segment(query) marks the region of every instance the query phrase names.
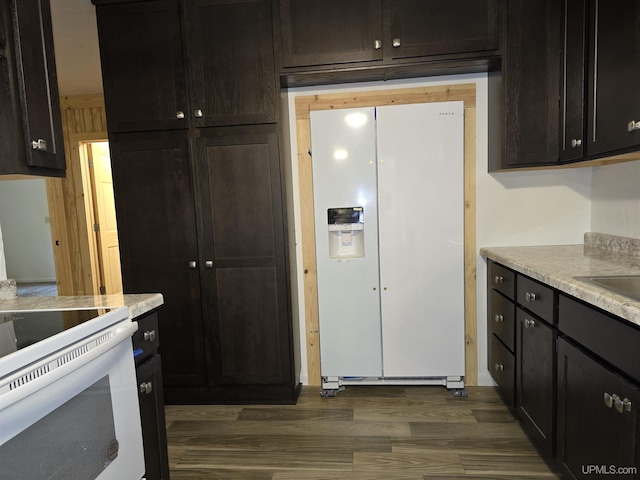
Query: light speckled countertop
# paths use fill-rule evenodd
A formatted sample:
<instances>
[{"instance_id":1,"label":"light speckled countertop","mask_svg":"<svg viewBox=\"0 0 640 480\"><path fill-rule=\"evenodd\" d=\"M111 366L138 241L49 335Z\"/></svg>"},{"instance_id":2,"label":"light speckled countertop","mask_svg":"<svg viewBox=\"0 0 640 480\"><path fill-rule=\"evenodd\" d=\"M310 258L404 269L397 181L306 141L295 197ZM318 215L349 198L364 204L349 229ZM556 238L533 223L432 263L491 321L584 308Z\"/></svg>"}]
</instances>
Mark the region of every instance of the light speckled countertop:
<instances>
[{"instance_id":1,"label":"light speckled countertop","mask_svg":"<svg viewBox=\"0 0 640 480\"><path fill-rule=\"evenodd\" d=\"M4 311L41 310L58 310L92 308L107 308L128 307L130 318L135 318L163 304L163 296L158 293L154 294L121 294L98 296L67 296L45 297L16 297L12 299L0 300L0 312Z\"/></svg>"},{"instance_id":2,"label":"light speckled countertop","mask_svg":"<svg viewBox=\"0 0 640 480\"><path fill-rule=\"evenodd\" d=\"M576 279L573 277L611 275L640 275L640 257L637 253L640 240L586 233L584 245L504 247L485 247L480 249L480 254L503 265L622 318L640 326L640 302L625 296Z\"/></svg>"}]
</instances>

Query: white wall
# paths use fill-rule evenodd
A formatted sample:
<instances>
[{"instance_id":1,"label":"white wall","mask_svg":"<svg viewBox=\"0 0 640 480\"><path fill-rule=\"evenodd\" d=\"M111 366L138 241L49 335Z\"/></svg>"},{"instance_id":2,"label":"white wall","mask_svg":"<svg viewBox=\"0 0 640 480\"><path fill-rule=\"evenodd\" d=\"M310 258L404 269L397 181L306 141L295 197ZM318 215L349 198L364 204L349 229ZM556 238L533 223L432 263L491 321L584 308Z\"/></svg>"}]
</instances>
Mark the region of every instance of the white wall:
<instances>
[{"instance_id":1,"label":"white wall","mask_svg":"<svg viewBox=\"0 0 640 480\"><path fill-rule=\"evenodd\" d=\"M1 224L0 225L0 281L5 280L7 279L6 268L6 263L5 258L3 241L2 237L2 233Z\"/></svg>"},{"instance_id":2,"label":"white wall","mask_svg":"<svg viewBox=\"0 0 640 480\"><path fill-rule=\"evenodd\" d=\"M48 222L48 211L45 182L42 178L31 180L22 180L0 181L0 222L2 229L6 262L7 277L22 282L55 281L55 271L52 248L50 226Z\"/></svg>"},{"instance_id":3,"label":"white wall","mask_svg":"<svg viewBox=\"0 0 640 480\"><path fill-rule=\"evenodd\" d=\"M333 86L290 89L288 93L289 119L295 119L294 105L296 96L315 94L418 87L423 86L476 82L477 88L477 150L476 154L477 168L477 228L476 247L507 245L582 243L584 233L590 229L591 168L548 171L512 172L488 174L488 138L489 134L488 107L488 80L486 74L471 74L415 80L404 80ZM479 382L486 385L493 384L487 370L486 327L486 261L478 255L477 260L477 312ZM294 216L297 261L291 264L301 266L302 252L300 242L300 208L297 167L295 122L289 122L291 197L290 209ZM303 275L299 268L292 268L292 282L297 282L299 312L294 312L294 318L299 318L302 368L301 381L307 384Z\"/></svg>"},{"instance_id":4,"label":"white wall","mask_svg":"<svg viewBox=\"0 0 640 480\"><path fill-rule=\"evenodd\" d=\"M640 238L640 161L629 162L601 167L594 167L593 171L592 192L592 231L596 232L635 238Z\"/></svg>"}]
</instances>

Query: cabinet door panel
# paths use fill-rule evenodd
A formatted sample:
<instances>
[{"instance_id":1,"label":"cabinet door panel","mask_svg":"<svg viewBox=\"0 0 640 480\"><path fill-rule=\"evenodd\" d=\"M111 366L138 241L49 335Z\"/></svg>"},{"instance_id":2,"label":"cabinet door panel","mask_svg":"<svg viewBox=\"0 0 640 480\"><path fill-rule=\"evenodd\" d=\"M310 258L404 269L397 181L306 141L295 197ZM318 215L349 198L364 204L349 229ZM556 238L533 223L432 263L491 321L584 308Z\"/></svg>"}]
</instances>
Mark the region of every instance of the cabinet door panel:
<instances>
[{"instance_id":1,"label":"cabinet door panel","mask_svg":"<svg viewBox=\"0 0 640 480\"><path fill-rule=\"evenodd\" d=\"M189 262L197 260L196 224L188 146L185 134L174 132L111 136L111 143L114 185L122 263L124 293L161 292L166 303L158 312L160 329L163 334L162 350L165 360L165 385L202 384L206 380L205 367L202 316L200 302L200 284L197 270L191 267Z\"/></svg>"},{"instance_id":2,"label":"cabinet door panel","mask_svg":"<svg viewBox=\"0 0 640 480\"><path fill-rule=\"evenodd\" d=\"M234 125L238 124L269 123L277 121L277 83L274 64L271 7L270 0L199 0L189 3L189 60L191 68L193 102L191 115L195 115L196 126ZM202 110L202 116L196 115L196 110Z\"/></svg>"},{"instance_id":3,"label":"cabinet door panel","mask_svg":"<svg viewBox=\"0 0 640 480\"><path fill-rule=\"evenodd\" d=\"M283 67L305 66L381 60L383 49L373 47L376 40L382 41L382 21L380 0L324 0L320 2L313 0L280 0L280 16L282 40Z\"/></svg>"},{"instance_id":4,"label":"cabinet door panel","mask_svg":"<svg viewBox=\"0 0 640 480\"><path fill-rule=\"evenodd\" d=\"M186 94L179 9L177 0L155 0L138 3L96 6L107 118L110 132L175 129L188 128L188 106ZM178 112L183 112L186 118L179 118Z\"/></svg>"},{"instance_id":5,"label":"cabinet door panel","mask_svg":"<svg viewBox=\"0 0 640 480\"><path fill-rule=\"evenodd\" d=\"M558 458L564 469L571 473L571 478L593 478L593 471L589 476L583 468L587 466L625 467L637 465L635 454L636 445L635 432L637 428L637 415L635 406L630 413L619 413L614 406L610 407L605 404L605 395L617 395L621 398L629 398L634 406L639 401L637 389L563 339L560 339L558 351Z\"/></svg>"},{"instance_id":6,"label":"cabinet door panel","mask_svg":"<svg viewBox=\"0 0 640 480\"><path fill-rule=\"evenodd\" d=\"M555 396L554 392L555 336L554 330L535 317L518 308L517 313L517 344L516 348L517 356L517 403L518 411L523 414L525 422L533 424L533 436L537 441L543 454L548 456L553 453L554 441L554 424Z\"/></svg>"},{"instance_id":7,"label":"cabinet door panel","mask_svg":"<svg viewBox=\"0 0 640 480\"><path fill-rule=\"evenodd\" d=\"M505 135L505 163L507 167L522 165L551 164L559 160L559 112L558 103L559 95L560 61L558 45L560 45L560 3L553 0L538 1L522 0L510 0L507 4L507 40L506 49L503 55L503 85L506 101L504 107Z\"/></svg>"},{"instance_id":8,"label":"cabinet door panel","mask_svg":"<svg viewBox=\"0 0 640 480\"><path fill-rule=\"evenodd\" d=\"M209 359L210 372L209 381L216 385L280 384L291 380L290 345L285 255L286 251L279 160L275 125L248 129L227 129L202 132L206 135L197 140L199 193L201 199L200 222L202 233L201 263L211 261L210 267L203 269L203 300L205 307L208 336L211 340L213 354Z\"/></svg>"},{"instance_id":9,"label":"cabinet door panel","mask_svg":"<svg viewBox=\"0 0 640 480\"><path fill-rule=\"evenodd\" d=\"M440 0L388 0L391 18L391 42L387 41L385 51L390 53L390 58L403 58L421 56L463 53L490 50L497 50L499 46L498 11L498 0L464 0L453 2L444 2Z\"/></svg>"},{"instance_id":10,"label":"cabinet door panel","mask_svg":"<svg viewBox=\"0 0 640 480\"><path fill-rule=\"evenodd\" d=\"M21 0L15 2L14 23L17 38L16 61L21 100L26 156L27 166L63 170L65 166L64 151L53 43L53 35L50 17L49 0ZM39 142L38 148L32 148L32 142Z\"/></svg>"},{"instance_id":11,"label":"cabinet door panel","mask_svg":"<svg viewBox=\"0 0 640 480\"><path fill-rule=\"evenodd\" d=\"M640 0L626 0L613 2L599 1L592 2L591 47L593 54L590 67L590 82L588 95L589 121L587 125L588 133L588 154L595 154L640 144L640 130L629 131L628 126L631 121L640 121L640 90L636 87L640 82L640 24L637 19L640 14Z\"/></svg>"}]
</instances>

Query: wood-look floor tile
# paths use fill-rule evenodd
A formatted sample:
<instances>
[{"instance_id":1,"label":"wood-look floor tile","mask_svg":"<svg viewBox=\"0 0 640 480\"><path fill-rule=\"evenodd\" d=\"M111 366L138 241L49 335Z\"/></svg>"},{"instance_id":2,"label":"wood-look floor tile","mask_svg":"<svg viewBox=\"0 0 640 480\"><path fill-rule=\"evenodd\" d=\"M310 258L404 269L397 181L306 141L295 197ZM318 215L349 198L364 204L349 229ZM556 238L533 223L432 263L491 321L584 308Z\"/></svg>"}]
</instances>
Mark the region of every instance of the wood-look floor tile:
<instances>
[{"instance_id":1,"label":"wood-look floor tile","mask_svg":"<svg viewBox=\"0 0 640 480\"><path fill-rule=\"evenodd\" d=\"M413 453L417 455L421 455L425 452L438 452L440 451L459 454L494 455L514 455L523 456L527 455L537 457L538 453L531 443L526 437L520 438L490 439L446 438L424 438L394 439L390 442L394 453Z\"/></svg>"},{"instance_id":2,"label":"wood-look floor tile","mask_svg":"<svg viewBox=\"0 0 640 480\"><path fill-rule=\"evenodd\" d=\"M474 417L478 423L512 423L516 422L515 417L508 411L499 410L483 409L472 409L472 413Z\"/></svg>"},{"instance_id":3,"label":"wood-look floor tile","mask_svg":"<svg viewBox=\"0 0 640 480\"><path fill-rule=\"evenodd\" d=\"M244 408L237 418L240 421L271 421L275 420L286 421L311 420L336 421L352 421L354 415L353 408L335 408L329 409L307 408L287 409L275 407L271 408Z\"/></svg>"},{"instance_id":4,"label":"wood-look floor tile","mask_svg":"<svg viewBox=\"0 0 640 480\"><path fill-rule=\"evenodd\" d=\"M193 406L177 405L165 405L165 416L167 428L176 420L233 420L237 419L243 407L239 406L213 405L200 405L195 408Z\"/></svg>"},{"instance_id":5,"label":"wood-look floor tile","mask_svg":"<svg viewBox=\"0 0 640 480\"><path fill-rule=\"evenodd\" d=\"M529 455L525 456L483 455L473 455L461 454L460 460L464 469L465 473L481 475L498 475L510 478L515 475L520 475L524 472L542 477L553 478L558 478L556 474L552 471L542 458Z\"/></svg>"},{"instance_id":6,"label":"wood-look floor tile","mask_svg":"<svg viewBox=\"0 0 640 480\"><path fill-rule=\"evenodd\" d=\"M460 423L410 422L411 434L412 438L425 438L456 439L463 438L487 441L494 439L521 439L526 437L518 423L500 423L490 424L468 423Z\"/></svg>"},{"instance_id":7,"label":"wood-look floor tile","mask_svg":"<svg viewBox=\"0 0 640 480\"><path fill-rule=\"evenodd\" d=\"M171 470L171 480L273 480L274 472L272 471L246 470L209 469L202 470L194 469L189 470Z\"/></svg>"},{"instance_id":8,"label":"wood-look floor tile","mask_svg":"<svg viewBox=\"0 0 640 480\"><path fill-rule=\"evenodd\" d=\"M378 407L354 407L354 420L365 421L395 421L418 422L452 422L459 423L463 422L476 423L476 418L471 410L464 409L453 409L445 405L441 406L427 405L419 405L415 406L400 406L396 407L392 406Z\"/></svg>"},{"instance_id":9,"label":"wood-look floor tile","mask_svg":"<svg viewBox=\"0 0 640 480\"><path fill-rule=\"evenodd\" d=\"M167 439L169 444L176 448L206 447L212 450L227 451L237 450L244 451L257 451L264 439L259 435L176 435L169 431L167 435Z\"/></svg>"},{"instance_id":10,"label":"wood-look floor tile","mask_svg":"<svg viewBox=\"0 0 640 480\"><path fill-rule=\"evenodd\" d=\"M168 430L168 434L180 436L219 435L258 435L277 431L279 435L299 435L336 436L359 436L363 435L376 436L409 437L411 433L408 422L375 422L341 421L330 422L318 420L280 421L272 421L268 422L256 421L185 421L179 420L172 423Z\"/></svg>"},{"instance_id":11,"label":"wood-look floor tile","mask_svg":"<svg viewBox=\"0 0 640 480\"><path fill-rule=\"evenodd\" d=\"M334 472L305 470L291 470L289 471L279 471L275 472L272 480L341 480L345 479L352 480L424 480L424 475L408 472L395 471L391 477L390 472L386 471L376 472L367 471L361 472L356 471L346 472L340 472L339 476Z\"/></svg>"},{"instance_id":12,"label":"wood-look floor tile","mask_svg":"<svg viewBox=\"0 0 640 480\"><path fill-rule=\"evenodd\" d=\"M427 452L423 455L418 455L407 453L378 454L364 453L354 453L353 466L354 471L365 472L387 473L387 478L394 478L394 474L404 474L409 473L425 475L438 473L445 474L464 474L465 472L457 454L440 452L432 453Z\"/></svg>"}]
</instances>

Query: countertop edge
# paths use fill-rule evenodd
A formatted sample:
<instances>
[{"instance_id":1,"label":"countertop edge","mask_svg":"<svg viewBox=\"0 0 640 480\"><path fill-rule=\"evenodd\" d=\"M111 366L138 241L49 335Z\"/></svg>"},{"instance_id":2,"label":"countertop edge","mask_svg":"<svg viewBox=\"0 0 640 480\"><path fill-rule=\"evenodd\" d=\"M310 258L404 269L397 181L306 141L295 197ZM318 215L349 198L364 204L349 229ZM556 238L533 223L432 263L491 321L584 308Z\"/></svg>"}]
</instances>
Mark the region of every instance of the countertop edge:
<instances>
[{"instance_id":1,"label":"countertop edge","mask_svg":"<svg viewBox=\"0 0 640 480\"><path fill-rule=\"evenodd\" d=\"M640 327L640 302L600 287L576 279L573 277L600 275L626 274L639 275L638 257L621 254L582 245L562 245L560 246L511 247L484 247L480 249L480 255L554 288L561 292L576 298ZM568 266L549 261L545 263L535 259L545 253L556 260L566 258ZM619 264L624 264L626 258L630 266L623 271ZM608 264L607 257L614 258L616 263ZM529 260L529 253L534 253L533 259Z\"/></svg>"}]
</instances>

